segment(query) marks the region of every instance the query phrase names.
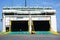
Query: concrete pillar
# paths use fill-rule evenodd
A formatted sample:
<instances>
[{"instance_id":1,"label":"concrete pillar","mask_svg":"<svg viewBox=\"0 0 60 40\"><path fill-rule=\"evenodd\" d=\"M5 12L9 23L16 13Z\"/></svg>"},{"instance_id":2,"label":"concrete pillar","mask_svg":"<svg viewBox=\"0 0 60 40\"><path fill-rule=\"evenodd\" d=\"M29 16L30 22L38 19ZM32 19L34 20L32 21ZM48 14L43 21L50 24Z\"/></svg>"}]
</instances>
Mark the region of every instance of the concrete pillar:
<instances>
[{"instance_id":1,"label":"concrete pillar","mask_svg":"<svg viewBox=\"0 0 60 40\"><path fill-rule=\"evenodd\" d=\"M5 23L5 16L3 14L3 27L2 31L5 32L6 32Z\"/></svg>"},{"instance_id":2,"label":"concrete pillar","mask_svg":"<svg viewBox=\"0 0 60 40\"><path fill-rule=\"evenodd\" d=\"M29 32L31 33L32 28L31 27L31 15L29 15L29 25L30 23Z\"/></svg>"},{"instance_id":3,"label":"concrete pillar","mask_svg":"<svg viewBox=\"0 0 60 40\"><path fill-rule=\"evenodd\" d=\"M51 18L51 31L56 32L57 32L57 27L56 24L57 26L56 21L56 15L52 15Z\"/></svg>"}]
</instances>

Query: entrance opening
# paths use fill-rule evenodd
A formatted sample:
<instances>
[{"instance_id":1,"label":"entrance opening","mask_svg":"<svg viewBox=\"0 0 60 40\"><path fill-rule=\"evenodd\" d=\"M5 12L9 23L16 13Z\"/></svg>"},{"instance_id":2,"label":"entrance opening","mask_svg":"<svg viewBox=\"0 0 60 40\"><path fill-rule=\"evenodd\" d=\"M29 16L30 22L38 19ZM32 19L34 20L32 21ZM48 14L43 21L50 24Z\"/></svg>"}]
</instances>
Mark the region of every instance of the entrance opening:
<instances>
[{"instance_id":1,"label":"entrance opening","mask_svg":"<svg viewBox=\"0 0 60 40\"><path fill-rule=\"evenodd\" d=\"M6 32L9 32L9 27L6 27Z\"/></svg>"},{"instance_id":2,"label":"entrance opening","mask_svg":"<svg viewBox=\"0 0 60 40\"><path fill-rule=\"evenodd\" d=\"M37 21L33 21L34 26L34 30L37 31L49 31L50 30L50 26L49 21L43 21L35 20Z\"/></svg>"},{"instance_id":3,"label":"entrance opening","mask_svg":"<svg viewBox=\"0 0 60 40\"><path fill-rule=\"evenodd\" d=\"M27 31L28 31L28 21L11 21L11 31L16 32Z\"/></svg>"}]
</instances>

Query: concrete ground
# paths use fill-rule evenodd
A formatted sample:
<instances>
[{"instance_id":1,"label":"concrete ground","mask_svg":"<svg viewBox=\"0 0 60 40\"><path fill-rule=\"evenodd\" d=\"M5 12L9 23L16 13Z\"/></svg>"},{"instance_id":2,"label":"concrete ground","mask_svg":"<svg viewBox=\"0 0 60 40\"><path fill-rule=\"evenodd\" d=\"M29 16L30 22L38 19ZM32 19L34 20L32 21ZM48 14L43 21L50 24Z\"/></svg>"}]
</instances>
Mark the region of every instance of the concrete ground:
<instances>
[{"instance_id":1,"label":"concrete ground","mask_svg":"<svg viewBox=\"0 0 60 40\"><path fill-rule=\"evenodd\" d=\"M49 35L45 34L46 35L39 34L41 35L37 34L39 35L34 34L28 35L30 34L26 35L16 34L7 34L5 35L0 35L0 40L60 40L60 35L56 35L48 34Z\"/></svg>"}]
</instances>

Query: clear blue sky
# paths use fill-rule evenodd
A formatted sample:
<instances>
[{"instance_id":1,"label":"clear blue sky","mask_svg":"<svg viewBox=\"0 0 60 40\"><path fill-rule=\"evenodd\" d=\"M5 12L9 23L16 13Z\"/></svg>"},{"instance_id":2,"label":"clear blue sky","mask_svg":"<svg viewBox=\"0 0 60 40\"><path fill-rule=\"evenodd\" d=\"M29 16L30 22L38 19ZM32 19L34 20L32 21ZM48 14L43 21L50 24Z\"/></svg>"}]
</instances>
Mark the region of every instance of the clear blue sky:
<instances>
[{"instance_id":1,"label":"clear blue sky","mask_svg":"<svg viewBox=\"0 0 60 40\"><path fill-rule=\"evenodd\" d=\"M60 30L60 0L27 0L27 6L34 6L47 7L52 7L56 10L57 22L57 28L59 32ZM8 6L14 7L12 6L24 6L25 5L24 1L25 2L24 0L0 0L0 18L2 18L2 8L5 6L9 7ZM0 22L0 30L2 30L2 22Z\"/></svg>"}]
</instances>

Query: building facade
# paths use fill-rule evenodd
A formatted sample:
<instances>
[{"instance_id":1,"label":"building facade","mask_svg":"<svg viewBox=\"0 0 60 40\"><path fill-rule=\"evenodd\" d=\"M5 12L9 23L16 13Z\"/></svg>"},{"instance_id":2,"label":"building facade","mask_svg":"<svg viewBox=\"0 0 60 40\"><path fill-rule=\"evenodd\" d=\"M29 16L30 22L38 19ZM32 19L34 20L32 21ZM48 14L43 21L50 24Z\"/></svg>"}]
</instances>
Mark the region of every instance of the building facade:
<instances>
[{"instance_id":1,"label":"building facade","mask_svg":"<svg viewBox=\"0 0 60 40\"><path fill-rule=\"evenodd\" d=\"M1 31L6 32L22 32L23 31L25 32L28 31L26 32L33 33L31 32L35 33L37 31L41 32L42 31L48 31L53 32L57 32L56 19L56 10L55 10L50 7L4 7L3 10L3 17L2 15L3 19L3 30Z\"/></svg>"}]
</instances>

